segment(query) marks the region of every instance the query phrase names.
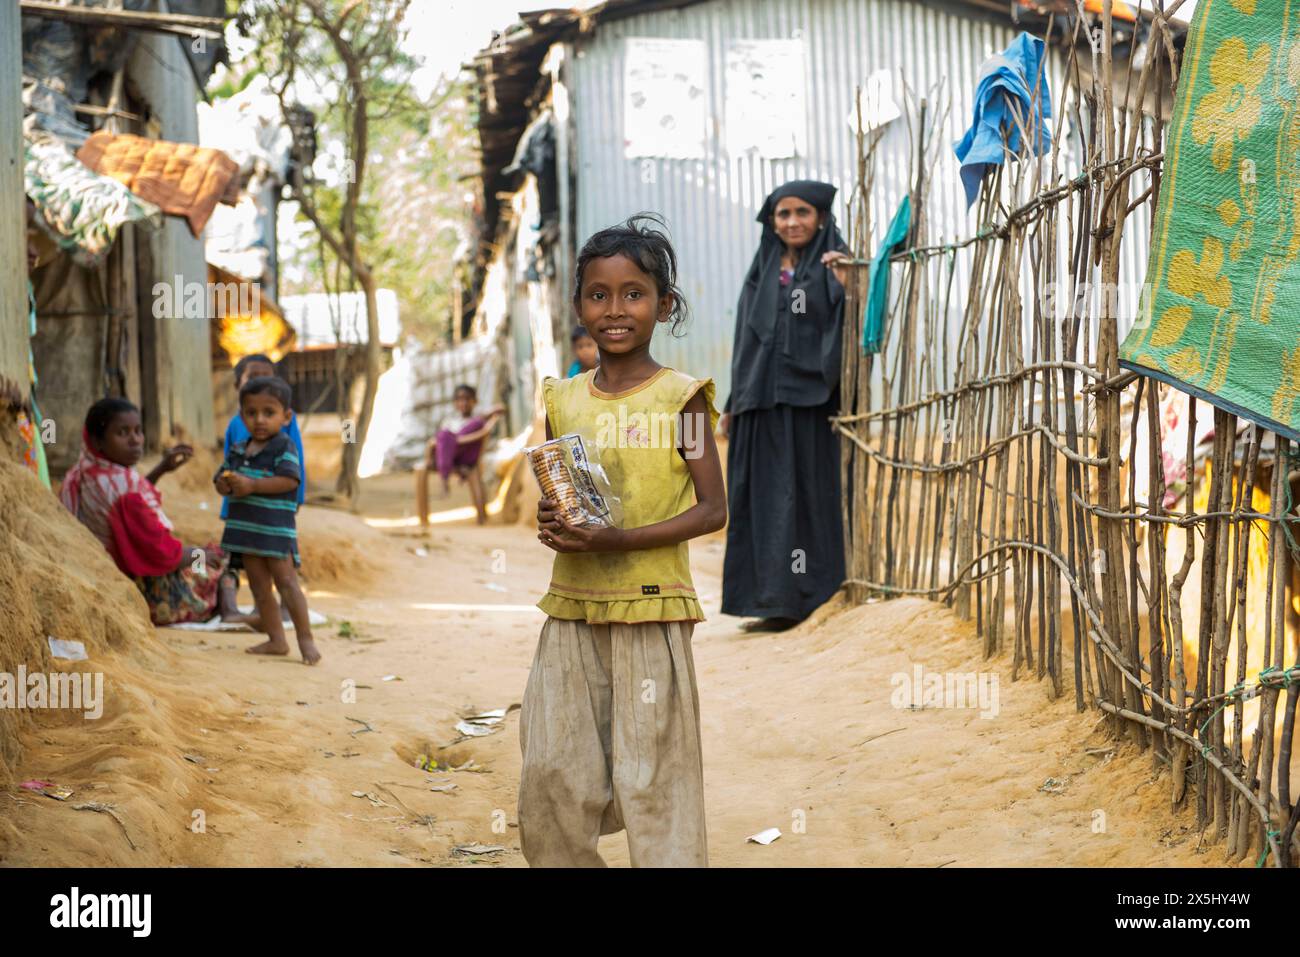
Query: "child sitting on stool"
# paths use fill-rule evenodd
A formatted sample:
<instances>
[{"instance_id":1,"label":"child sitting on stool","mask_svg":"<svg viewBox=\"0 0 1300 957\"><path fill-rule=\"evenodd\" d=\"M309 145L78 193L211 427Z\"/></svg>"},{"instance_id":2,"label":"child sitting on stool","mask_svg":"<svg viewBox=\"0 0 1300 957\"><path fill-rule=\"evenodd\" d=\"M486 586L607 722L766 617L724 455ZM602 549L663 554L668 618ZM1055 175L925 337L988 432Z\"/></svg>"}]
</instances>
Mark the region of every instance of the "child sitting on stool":
<instances>
[{"instance_id":1,"label":"child sitting on stool","mask_svg":"<svg viewBox=\"0 0 1300 957\"><path fill-rule=\"evenodd\" d=\"M428 528L428 470L435 467L443 482L443 499L450 494L450 477L453 470L468 484L479 524L487 523L485 496L479 464L479 457L485 440L505 410L498 405L482 416L474 416L474 409L477 399L476 390L471 385L463 384L456 387L453 397L456 412L443 421L435 438L428 440L423 464L416 472L416 498L421 528Z\"/></svg>"}]
</instances>

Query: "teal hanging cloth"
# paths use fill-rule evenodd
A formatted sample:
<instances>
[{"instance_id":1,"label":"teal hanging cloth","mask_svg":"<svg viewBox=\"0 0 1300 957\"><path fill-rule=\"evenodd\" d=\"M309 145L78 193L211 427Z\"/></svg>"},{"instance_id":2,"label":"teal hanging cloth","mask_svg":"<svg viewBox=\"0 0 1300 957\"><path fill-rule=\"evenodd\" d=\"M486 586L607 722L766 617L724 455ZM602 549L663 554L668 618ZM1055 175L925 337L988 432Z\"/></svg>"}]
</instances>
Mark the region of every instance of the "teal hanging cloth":
<instances>
[{"instance_id":1,"label":"teal hanging cloth","mask_svg":"<svg viewBox=\"0 0 1300 957\"><path fill-rule=\"evenodd\" d=\"M910 195L904 195L879 249L871 263L869 274L869 294L863 316L862 350L864 354L880 352L884 318L889 296L889 259L906 240L910 226Z\"/></svg>"}]
</instances>

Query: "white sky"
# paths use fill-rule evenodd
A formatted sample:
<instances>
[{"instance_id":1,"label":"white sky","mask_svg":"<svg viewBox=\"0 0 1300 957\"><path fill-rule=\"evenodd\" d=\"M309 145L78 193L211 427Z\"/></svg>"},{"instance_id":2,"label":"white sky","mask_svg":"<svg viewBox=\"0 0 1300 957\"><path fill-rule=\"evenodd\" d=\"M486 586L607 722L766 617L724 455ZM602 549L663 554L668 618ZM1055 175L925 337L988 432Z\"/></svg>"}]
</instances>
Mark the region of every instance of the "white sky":
<instances>
[{"instance_id":1,"label":"white sky","mask_svg":"<svg viewBox=\"0 0 1300 957\"><path fill-rule=\"evenodd\" d=\"M456 72L461 65L489 43L493 31L499 31L518 20L518 13L522 11L574 6L581 7L589 6L595 0L553 0L549 2L534 0L413 0L407 15L408 34L405 49L409 54L424 58L424 67L414 75L413 82L419 95L424 98L430 93L438 76Z\"/></svg>"},{"instance_id":2,"label":"white sky","mask_svg":"<svg viewBox=\"0 0 1300 957\"><path fill-rule=\"evenodd\" d=\"M439 76L458 72L461 65L490 42L493 31L499 31L516 22L520 11L576 6L591 6L596 0L476 0L412 0L404 24L407 35L404 47L406 52L424 61L424 66L416 71L412 79L418 95L424 99L431 93ZM225 31L232 61L237 62L250 51L254 41L241 39L232 26Z\"/></svg>"}]
</instances>

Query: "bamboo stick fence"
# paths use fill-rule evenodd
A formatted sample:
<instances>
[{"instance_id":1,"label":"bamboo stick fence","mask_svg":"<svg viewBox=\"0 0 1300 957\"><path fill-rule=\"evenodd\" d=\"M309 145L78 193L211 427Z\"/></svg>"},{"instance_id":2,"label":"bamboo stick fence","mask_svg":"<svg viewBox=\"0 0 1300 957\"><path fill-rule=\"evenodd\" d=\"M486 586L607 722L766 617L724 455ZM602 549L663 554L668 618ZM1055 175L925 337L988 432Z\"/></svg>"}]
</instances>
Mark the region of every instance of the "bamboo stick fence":
<instances>
[{"instance_id":1,"label":"bamboo stick fence","mask_svg":"<svg viewBox=\"0 0 1300 957\"><path fill-rule=\"evenodd\" d=\"M868 270L856 269L847 294L841 413L831 421L841 434L849 598L919 595L941 600L975 623L987 657L1011 647L1013 677L1033 675L1056 697L1072 689L1076 708L1102 710L1111 734L1151 752L1154 766L1168 769L1173 803L1194 802L1204 841L1224 843L1227 859L1290 866L1300 803L1292 804L1290 769L1298 697L1291 587L1297 516L1291 507L1295 457L1287 440L1192 398L1189 404L1185 508L1167 509L1159 405L1167 387L1119 368L1121 295L1088 293L1119 289L1120 252L1129 215L1144 205L1154 212L1161 174L1161 122L1137 110L1177 77L1170 31L1158 14L1141 72L1113 63L1108 22L1091 43L1079 16L1065 22L1068 67L1054 117L1070 119L1084 146L1073 156L1057 136L1048 155L1016 157L987 178L978 202L980 232L962 242L927 245L926 199L941 127L934 104L909 92L912 225L906 250L894 256L883 351L865 356L860 348ZM848 224L860 268L870 253L875 142L869 132L858 137L858 171ZM1197 484L1195 419L1209 415L1214 425L1207 477ZM1247 628L1247 598L1263 589L1263 628ZM1249 574L1251 542L1267 544L1267 573ZM952 281L959 258L969 271L964 296ZM1268 492L1268 512L1252 507L1256 489ZM1145 495L1137 492L1137 471L1145 471ZM1149 454L1137 455L1142 432Z\"/></svg>"}]
</instances>

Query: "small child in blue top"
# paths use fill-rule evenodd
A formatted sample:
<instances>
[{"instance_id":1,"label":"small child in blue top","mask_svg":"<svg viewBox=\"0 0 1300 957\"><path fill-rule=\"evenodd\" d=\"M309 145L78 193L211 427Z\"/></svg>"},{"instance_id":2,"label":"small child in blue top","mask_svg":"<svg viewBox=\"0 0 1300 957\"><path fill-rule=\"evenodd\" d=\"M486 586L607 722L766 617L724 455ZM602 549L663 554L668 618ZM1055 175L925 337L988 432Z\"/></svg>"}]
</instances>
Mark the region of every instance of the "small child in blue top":
<instances>
[{"instance_id":1,"label":"small child in blue top","mask_svg":"<svg viewBox=\"0 0 1300 957\"><path fill-rule=\"evenodd\" d=\"M312 638L307 605L294 568L299 564L296 534L297 489L302 485L298 453L285 431L291 416L291 388L276 376L250 379L240 390L240 414L251 437L232 446L214 480L217 492L229 498L222 548L231 555L232 565L246 568L261 627L269 640L247 650L254 654L285 655L289 650L274 591L278 591L293 622L303 662L314 665L321 658Z\"/></svg>"}]
</instances>

